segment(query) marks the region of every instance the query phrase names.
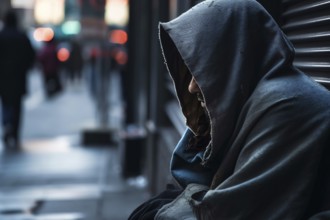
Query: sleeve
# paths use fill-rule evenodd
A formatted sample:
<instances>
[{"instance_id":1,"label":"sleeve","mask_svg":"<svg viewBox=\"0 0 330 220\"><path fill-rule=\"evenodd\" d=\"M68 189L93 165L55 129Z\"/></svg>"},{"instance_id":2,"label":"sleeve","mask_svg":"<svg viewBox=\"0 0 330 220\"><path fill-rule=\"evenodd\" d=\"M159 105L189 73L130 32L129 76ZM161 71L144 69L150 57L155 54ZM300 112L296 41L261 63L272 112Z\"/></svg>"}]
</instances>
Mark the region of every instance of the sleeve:
<instances>
[{"instance_id":1,"label":"sleeve","mask_svg":"<svg viewBox=\"0 0 330 220\"><path fill-rule=\"evenodd\" d=\"M25 70L27 70L33 66L36 60L36 52L32 45L32 44L30 40L26 34L23 34L24 48L23 50L24 54L24 62L25 60L24 66Z\"/></svg>"},{"instance_id":2,"label":"sleeve","mask_svg":"<svg viewBox=\"0 0 330 220\"><path fill-rule=\"evenodd\" d=\"M154 219L157 220L196 220L196 216L193 212L192 208L189 203L189 199L197 192L205 192L208 188L209 187L198 184L194 184L192 183L187 186L184 191L171 202L161 207L161 208L157 213Z\"/></svg>"},{"instance_id":3,"label":"sleeve","mask_svg":"<svg viewBox=\"0 0 330 220\"><path fill-rule=\"evenodd\" d=\"M28 45L30 57L29 66L30 69L34 64L35 63L37 54L35 50L32 45L31 41L28 39Z\"/></svg>"}]
</instances>

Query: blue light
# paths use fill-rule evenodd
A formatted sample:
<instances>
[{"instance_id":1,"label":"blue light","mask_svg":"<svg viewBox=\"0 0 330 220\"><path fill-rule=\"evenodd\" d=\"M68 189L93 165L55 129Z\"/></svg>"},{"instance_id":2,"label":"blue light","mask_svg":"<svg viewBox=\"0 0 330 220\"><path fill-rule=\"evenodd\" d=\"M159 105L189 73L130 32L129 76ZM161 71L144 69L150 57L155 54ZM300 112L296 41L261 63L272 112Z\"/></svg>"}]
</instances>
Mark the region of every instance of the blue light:
<instances>
[{"instance_id":1,"label":"blue light","mask_svg":"<svg viewBox=\"0 0 330 220\"><path fill-rule=\"evenodd\" d=\"M72 35L80 33L81 27L80 22L78 21L68 21L64 22L61 28L63 33L67 35Z\"/></svg>"}]
</instances>

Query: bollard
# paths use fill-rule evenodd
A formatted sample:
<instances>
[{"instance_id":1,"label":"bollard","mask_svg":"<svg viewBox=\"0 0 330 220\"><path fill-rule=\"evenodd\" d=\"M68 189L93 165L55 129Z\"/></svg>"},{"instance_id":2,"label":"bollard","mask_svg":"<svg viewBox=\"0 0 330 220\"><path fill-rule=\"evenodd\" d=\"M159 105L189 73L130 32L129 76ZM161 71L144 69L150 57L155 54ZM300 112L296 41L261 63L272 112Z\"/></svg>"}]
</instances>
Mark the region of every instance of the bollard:
<instances>
[{"instance_id":1,"label":"bollard","mask_svg":"<svg viewBox=\"0 0 330 220\"><path fill-rule=\"evenodd\" d=\"M134 125L129 125L125 131L122 134L123 143L124 143L121 155L122 169L122 174L123 178L135 177L142 174L143 170L143 162L145 158L145 154L146 134L145 129Z\"/></svg>"}]
</instances>

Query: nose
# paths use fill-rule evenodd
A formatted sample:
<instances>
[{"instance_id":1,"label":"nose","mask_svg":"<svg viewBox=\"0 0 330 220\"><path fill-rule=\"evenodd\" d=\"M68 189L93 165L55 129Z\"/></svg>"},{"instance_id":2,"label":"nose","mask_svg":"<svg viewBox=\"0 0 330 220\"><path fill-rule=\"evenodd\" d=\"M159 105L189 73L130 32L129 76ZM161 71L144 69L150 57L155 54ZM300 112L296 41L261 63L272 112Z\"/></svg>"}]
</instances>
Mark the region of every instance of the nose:
<instances>
[{"instance_id":1,"label":"nose","mask_svg":"<svg viewBox=\"0 0 330 220\"><path fill-rule=\"evenodd\" d=\"M194 94L200 92L200 90L199 86L198 86L196 81L194 77L193 76L190 82L188 87L188 91L192 94Z\"/></svg>"}]
</instances>

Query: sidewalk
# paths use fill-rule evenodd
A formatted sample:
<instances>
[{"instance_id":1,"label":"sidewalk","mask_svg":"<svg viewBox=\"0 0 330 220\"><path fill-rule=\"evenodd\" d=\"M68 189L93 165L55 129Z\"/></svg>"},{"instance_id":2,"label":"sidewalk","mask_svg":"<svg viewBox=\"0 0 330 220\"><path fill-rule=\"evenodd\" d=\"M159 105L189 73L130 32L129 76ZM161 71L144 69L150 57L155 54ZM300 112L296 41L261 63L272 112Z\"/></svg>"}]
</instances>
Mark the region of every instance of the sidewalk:
<instances>
[{"instance_id":1,"label":"sidewalk","mask_svg":"<svg viewBox=\"0 0 330 220\"><path fill-rule=\"evenodd\" d=\"M121 153L122 143L114 144L110 146L83 146L81 140L83 129L95 127L96 123L95 106L89 95L87 87L83 82L80 86L71 85L64 90L62 94L52 100L46 100L43 94L39 75L35 72L30 75L30 81L31 91L25 102L24 119L22 129L23 142L21 151L6 151L0 144L0 184L0 220L7 220L123 220L127 219L129 213L149 196L145 188L145 183L142 177L130 180L124 180L121 176ZM120 111L121 101L118 94L118 75L114 75L111 80L110 115L110 122L113 118L114 126L118 126L121 118Z\"/></svg>"}]
</instances>

